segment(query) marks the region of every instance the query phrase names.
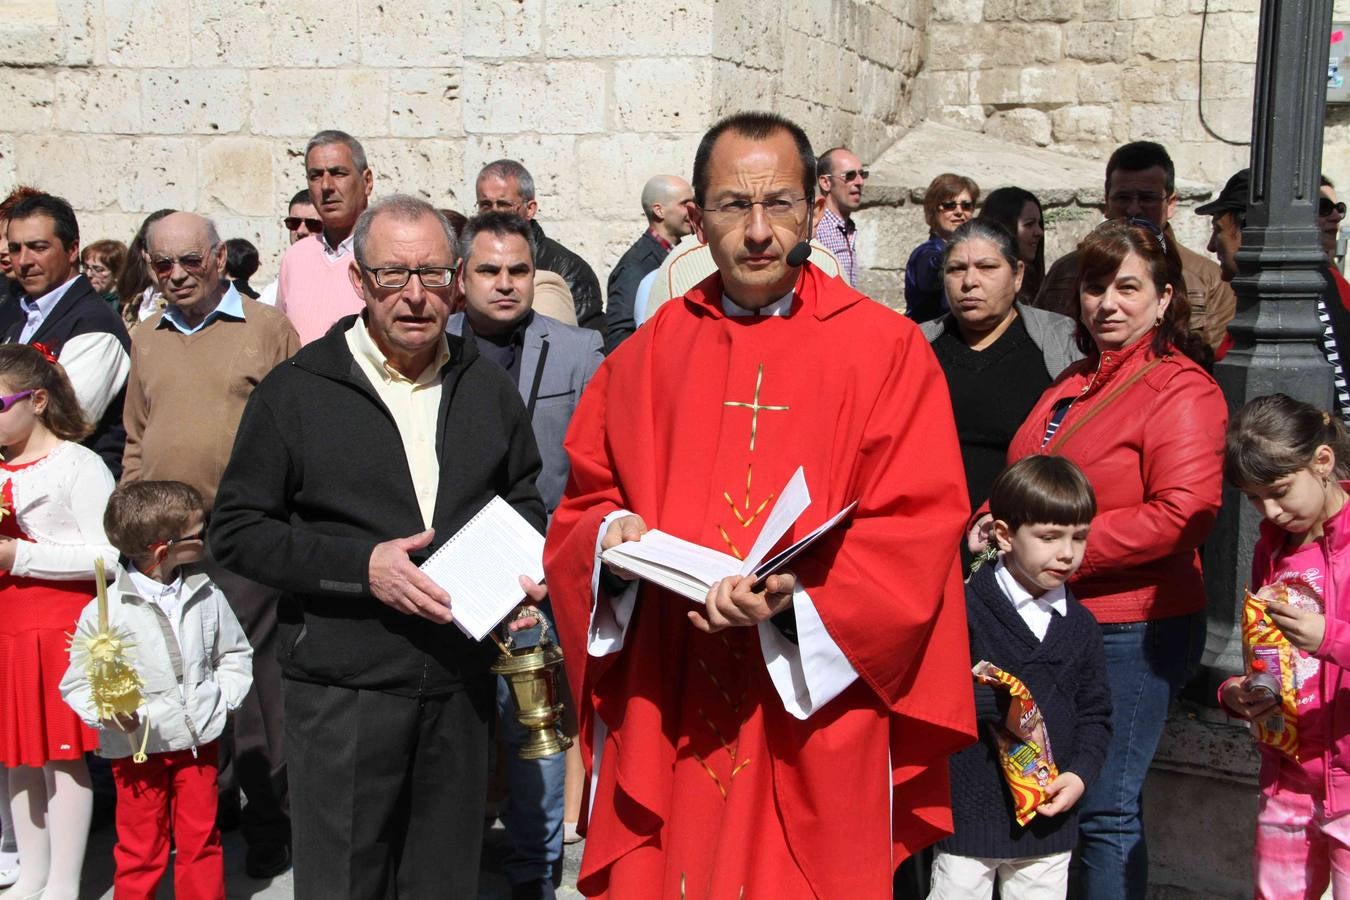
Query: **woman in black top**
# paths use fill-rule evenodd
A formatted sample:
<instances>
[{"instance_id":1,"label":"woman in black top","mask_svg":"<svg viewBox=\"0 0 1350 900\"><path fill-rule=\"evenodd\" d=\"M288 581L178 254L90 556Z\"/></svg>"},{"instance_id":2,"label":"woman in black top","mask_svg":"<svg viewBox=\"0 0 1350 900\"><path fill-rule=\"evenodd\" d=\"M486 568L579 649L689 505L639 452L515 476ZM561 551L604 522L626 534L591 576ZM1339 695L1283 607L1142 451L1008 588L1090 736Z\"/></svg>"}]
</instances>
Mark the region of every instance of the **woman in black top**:
<instances>
[{"instance_id":1,"label":"woman in black top","mask_svg":"<svg viewBox=\"0 0 1350 900\"><path fill-rule=\"evenodd\" d=\"M994 479L1005 465L1008 444L1051 380L1081 354L1073 343L1074 323L1065 317L1014 302L1025 272L1014 239L1002 226L984 219L968 222L955 232L946 247L943 266L944 282L950 313L923 327L948 381L972 509L984 502Z\"/></svg>"}]
</instances>

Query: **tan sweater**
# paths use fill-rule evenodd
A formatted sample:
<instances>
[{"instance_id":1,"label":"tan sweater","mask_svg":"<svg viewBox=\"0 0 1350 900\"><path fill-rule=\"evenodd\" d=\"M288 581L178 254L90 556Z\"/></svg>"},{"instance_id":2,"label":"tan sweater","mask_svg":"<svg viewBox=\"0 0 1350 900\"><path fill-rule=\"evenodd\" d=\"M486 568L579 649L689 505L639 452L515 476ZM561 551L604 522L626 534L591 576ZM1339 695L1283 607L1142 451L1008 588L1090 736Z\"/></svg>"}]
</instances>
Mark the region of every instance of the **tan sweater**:
<instances>
[{"instance_id":1,"label":"tan sweater","mask_svg":"<svg viewBox=\"0 0 1350 900\"><path fill-rule=\"evenodd\" d=\"M245 403L257 383L278 364L291 356L301 346L295 330L285 316L266 305L243 298L244 320L219 317L194 334L185 336L170 325L160 327L163 314L158 312L133 329L130 372L124 410L127 435L122 483L140 480L179 480L200 490L209 510L229 456Z\"/></svg>"}]
</instances>

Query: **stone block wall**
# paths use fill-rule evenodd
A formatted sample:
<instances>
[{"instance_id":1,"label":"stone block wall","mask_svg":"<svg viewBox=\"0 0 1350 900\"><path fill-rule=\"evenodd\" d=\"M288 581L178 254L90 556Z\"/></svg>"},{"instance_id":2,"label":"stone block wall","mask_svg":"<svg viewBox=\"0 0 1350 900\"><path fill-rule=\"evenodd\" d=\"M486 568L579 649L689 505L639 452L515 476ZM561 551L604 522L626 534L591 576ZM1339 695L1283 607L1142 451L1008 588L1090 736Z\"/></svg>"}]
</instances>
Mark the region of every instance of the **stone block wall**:
<instances>
[{"instance_id":1,"label":"stone block wall","mask_svg":"<svg viewBox=\"0 0 1350 900\"><path fill-rule=\"evenodd\" d=\"M1106 156L1119 143L1141 138L1166 144L1183 176L1219 185L1247 162L1260 0L1013 0L934 0L926 35L924 62L909 112L912 121L931 120L956 125L1014 143L1045 147L1094 158Z\"/></svg>"},{"instance_id":2,"label":"stone block wall","mask_svg":"<svg viewBox=\"0 0 1350 900\"><path fill-rule=\"evenodd\" d=\"M536 176L541 225L588 260L604 282L613 263L644 226L638 199L643 182L654 173L689 173L698 137L715 117L732 109L769 106L801 119L817 142L846 142L879 154L895 136L922 51L920 2L836 0L784 5L762 0L687 0L677 5L580 0L10 0L0 28L0 188L27 182L64 195L77 207L85 241L109 236L128 241L145 214L165 206L213 215L225 236L247 237L259 247L264 266L254 282L269 280L286 242L281 220L286 199L305 186L302 154L305 140L319 128L340 127L363 140L380 194L399 189L466 212L473 205L473 177L481 164L503 156L519 158Z\"/></svg>"}]
</instances>

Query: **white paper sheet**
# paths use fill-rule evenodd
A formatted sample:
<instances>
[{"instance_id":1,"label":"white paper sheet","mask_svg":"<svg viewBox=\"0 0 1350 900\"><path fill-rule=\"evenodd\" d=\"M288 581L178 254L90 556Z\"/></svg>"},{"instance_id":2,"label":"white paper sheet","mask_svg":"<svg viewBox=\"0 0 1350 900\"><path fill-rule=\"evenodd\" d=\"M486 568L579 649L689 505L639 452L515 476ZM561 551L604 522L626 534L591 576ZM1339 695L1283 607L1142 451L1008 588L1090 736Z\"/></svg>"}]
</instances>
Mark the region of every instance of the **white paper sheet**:
<instances>
[{"instance_id":1,"label":"white paper sheet","mask_svg":"<svg viewBox=\"0 0 1350 900\"><path fill-rule=\"evenodd\" d=\"M500 497L495 497L421 566L422 570L450 595L454 622L467 636L480 641L526 597L517 578L523 574L540 583L544 577L542 560L545 539L525 519Z\"/></svg>"}]
</instances>

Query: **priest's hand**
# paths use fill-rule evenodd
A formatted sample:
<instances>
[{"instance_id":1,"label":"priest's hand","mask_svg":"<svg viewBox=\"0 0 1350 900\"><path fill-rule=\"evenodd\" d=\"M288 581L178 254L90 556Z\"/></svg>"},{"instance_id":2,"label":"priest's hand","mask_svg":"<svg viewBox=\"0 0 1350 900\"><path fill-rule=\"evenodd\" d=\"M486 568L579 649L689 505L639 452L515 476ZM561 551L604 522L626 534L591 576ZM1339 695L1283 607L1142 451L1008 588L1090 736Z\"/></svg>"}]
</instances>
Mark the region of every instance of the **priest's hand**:
<instances>
[{"instance_id":1,"label":"priest's hand","mask_svg":"<svg viewBox=\"0 0 1350 900\"><path fill-rule=\"evenodd\" d=\"M795 575L783 571L766 577L764 590L758 593L751 591L756 579L752 576L734 576L722 579L708 592L703 611L689 611L687 615L692 624L702 632L711 633L733 626L755 626L790 606L796 585Z\"/></svg>"},{"instance_id":2,"label":"priest's hand","mask_svg":"<svg viewBox=\"0 0 1350 900\"><path fill-rule=\"evenodd\" d=\"M371 594L383 603L404 614L419 616L438 623L447 624L453 621L450 596L409 559L409 552L427 547L434 538L434 529L428 529L418 534L377 544L370 557L368 571Z\"/></svg>"},{"instance_id":3,"label":"priest's hand","mask_svg":"<svg viewBox=\"0 0 1350 900\"><path fill-rule=\"evenodd\" d=\"M609 523L601 540L601 552L608 550L624 542L639 540L648 530L642 518L634 513L617 518ZM634 581L639 577L625 569L606 563L607 568L616 576L626 581Z\"/></svg>"}]
</instances>

